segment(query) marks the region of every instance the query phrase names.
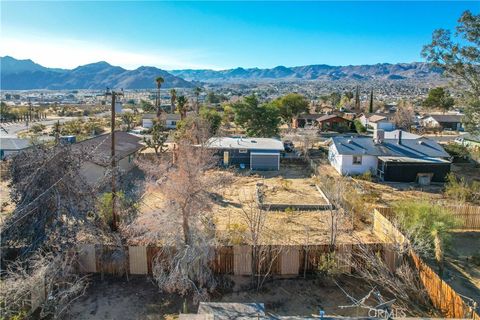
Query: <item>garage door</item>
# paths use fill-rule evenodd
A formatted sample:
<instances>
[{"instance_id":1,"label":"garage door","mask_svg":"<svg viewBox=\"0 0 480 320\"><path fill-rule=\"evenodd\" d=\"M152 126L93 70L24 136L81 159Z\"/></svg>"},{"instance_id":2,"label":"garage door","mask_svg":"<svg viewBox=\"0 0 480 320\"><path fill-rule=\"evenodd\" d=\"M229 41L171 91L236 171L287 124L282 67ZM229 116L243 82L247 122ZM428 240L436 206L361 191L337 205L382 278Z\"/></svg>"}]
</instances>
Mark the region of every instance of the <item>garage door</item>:
<instances>
[{"instance_id":1,"label":"garage door","mask_svg":"<svg viewBox=\"0 0 480 320\"><path fill-rule=\"evenodd\" d=\"M252 171L253 170L279 170L279 161L280 157L279 153L257 153L251 152L250 156L251 156L250 162Z\"/></svg>"}]
</instances>

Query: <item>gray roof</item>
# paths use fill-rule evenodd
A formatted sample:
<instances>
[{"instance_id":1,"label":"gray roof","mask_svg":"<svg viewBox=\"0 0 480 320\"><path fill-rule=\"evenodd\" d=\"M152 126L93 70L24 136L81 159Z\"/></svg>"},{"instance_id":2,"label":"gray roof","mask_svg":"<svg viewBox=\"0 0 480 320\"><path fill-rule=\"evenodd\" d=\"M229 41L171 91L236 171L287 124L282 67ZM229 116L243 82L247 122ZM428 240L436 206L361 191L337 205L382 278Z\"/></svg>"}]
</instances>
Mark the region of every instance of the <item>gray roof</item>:
<instances>
[{"instance_id":1,"label":"gray roof","mask_svg":"<svg viewBox=\"0 0 480 320\"><path fill-rule=\"evenodd\" d=\"M420 136L412 133L396 129L397 130L389 131L385 131L384 134L384 138L387 139L398 139L399 133L401 131L402 131L402 139L418 139L422 137Z\"/></svg>"},{"instance_id":2,"label":"gray roof","mask_svg":"<svg viewBox=\"0 0 480 320\"><path fill-rule=\"evenodd\" d=\"M431 117L437 121L438 122L448 123L452 123L461 122L463 117L463 115L454 114L456 115L448 114L433 114L429 116L430 118ZM429 117L428 116L426 117L427 118Z\"/></svg>"},{"instance_id":3,"label":"gray roof","mask_svg":"<svg viewBox=\"0 0 480 320\"><path fill-rule=\"evenodd\" d=\"M222 149L238 149L261 150L284 151L284 147L283 143L279 140L271 138L250 138L242 137L238 138L226 137L215 137L211 138L207 141L207 145L209 148Z\"/></svg>"},{"instance_id":4,"label":"gray roof","mask_svg":"<svg viewBox=\"0 0 480 320\"><path fill-rule=\"evenodd\" d=\"M450 156L436 141L425 138L413 139L402 139L401 144L399 144L397 139L386 139L381 143L376 144L371 137L362 137L338 136L332 138L332 141L340 155L361 155L384 156L404 157L415 158L437 158L439 157L446 158Z\"/></svg>"},{"instance_id":5,"label":"gray roof","mask_svg":"<svg viewBox=\"0 0 480 320\"><path fill-rule=\"evenodd\" d=\"M179 114L174 113L172 114L166 114L165 117L166 120L181 120L181 115Z\"/></svg>"},{"instance_id":6,"label":"gray roof","mask_svg":"<svg viewBox=\"0 0 480 320\"><path fill-rule=\"evenodd\" d=\"M106 134L101 135L73 144L72 149L80 150L88 153L92 155L92 161L100 165L107 165L110 163L111 153L111 137L110 132ZM142 139L134 135L121 131L115 131L115 147L116 159L119 160L140 150L143 146L140 142Z\"/></svg>"},{"instance_id":7,"label":"gray roof","mask_svg":"<svg viewBox=\"0 0 480 320\"><path fill-rule=\"evenodd\" d=\"M29 147L31 142L27 139L11 138L0 138L0 149L3 150L21 150Z\"/></svg>"}]
</instances>

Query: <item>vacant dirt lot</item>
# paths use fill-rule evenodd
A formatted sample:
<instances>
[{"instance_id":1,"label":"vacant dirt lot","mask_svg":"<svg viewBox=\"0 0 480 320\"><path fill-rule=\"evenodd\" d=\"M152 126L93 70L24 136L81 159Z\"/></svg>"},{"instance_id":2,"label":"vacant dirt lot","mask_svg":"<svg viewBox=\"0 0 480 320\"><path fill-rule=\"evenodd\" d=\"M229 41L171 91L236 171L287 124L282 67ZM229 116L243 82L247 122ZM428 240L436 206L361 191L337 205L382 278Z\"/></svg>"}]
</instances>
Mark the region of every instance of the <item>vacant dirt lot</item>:
<instances>
[{"instance_id":1,"label":"vacant dirt lot","mask_svg":"<svg viewBox=\"0 0 480 320\"><path fill-rule=\"evenodd\" d=\"M89 320L112 319L166 319L182 311L184 298L177 295L172 295L161 293L153 282L145 278L133 278L128 282L124 279L118 279L110 278L104 281L96 277L86 294L74 303L70 314L67 319ZM328 315L341 315L345 316L366 315L365 310L353 308L340 308L340 306L347 306L353 304L332 280L312 279L282 279L266 283L263 289L259 292L252 290L231 291L224 293L218 292L212 296L212 301L225 302L264 302L267 311L279 315L290 315L309 316L317 313L321 306ZM344 276L338 283L349 294L358 299L367 294L370 288L367 284L358 279ZM197 306L192 304L190 298L187 298L188 312L196 314ZM375 300L367 300L367 305L378 305ZM248 278L244 277L241 282L248 282Z\"/></svg>"},{"instance_id":2,"label":"vacant dirt lot","mask_svg":"<svg viewBox=\"0 0 480 320\"><path fill-rule=\"evenodd\" d=\"M303 201L302 195L305 194L312 199L323 200L313 185L314 181L310 176L308 168L304 165L284 165L279 172L266 172L262 173L244 172L236 173L232 181L227 188L215 191L216 201L212 210L213 218L219 239L225 242L235 244L247 241L246 236L247 226L244 213L256 208L255 195L256 184L260 183L280 189L282 181L292 181L289 187L296 190L291 192L284 190L279 191L282 195L275 195L276 199L284 203L290 201L298 203ZM330 236L331 217L332 211L272 211L266 212L265 225L267 230L264 241L270 244L316 244L327 243ZM164 199L156 192L151 192L147 189L143 198L137 223L140 229L151 234L155 233L155 228L161 228L158 223L163 215ZM357 242L359 237L367 242L376 242L376 238L371 233L368 228L352 231L352 223L351 218L340 215L338 223L339 234L338 240L342 242ZM218 174L225 174L219 170Z\"/></svg>"}]
</instances>

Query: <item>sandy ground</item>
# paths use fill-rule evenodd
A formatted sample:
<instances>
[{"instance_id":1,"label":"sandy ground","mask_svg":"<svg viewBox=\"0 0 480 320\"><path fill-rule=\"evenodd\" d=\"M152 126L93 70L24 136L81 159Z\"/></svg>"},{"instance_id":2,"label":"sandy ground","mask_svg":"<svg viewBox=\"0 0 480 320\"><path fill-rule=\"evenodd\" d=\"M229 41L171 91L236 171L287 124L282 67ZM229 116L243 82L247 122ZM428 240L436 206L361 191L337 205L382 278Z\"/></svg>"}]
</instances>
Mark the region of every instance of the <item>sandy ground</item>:
<instances>
[{"instance_id":1,"label":"sandy ground","mask_svg":"<svg viewBox=\"0 0 480 320\"><path fill-rule=\"evenodd\" d=\"M266 172L261 175L257 173L238 173L228 187L222 190L216 190L217 200L212 210L213 216L218 238L225 243L236 244L248 242L247 232L246 213L256 207L255 198L255 190L257 183L273 185L284 179L294 181L298 185L308 189L311 194L320 197L317 190L312 188L312 179L304 166L290 165L283 167L280 172ZM330 237L331 211L295 211L291 212L275 211L266 212L265 225L266 230L264 242L271 244L314 244L327 243ZM154 229L160 227L157 222L161 219L162 214L163 199L158 193L147 190L142 201L141 213L137 220L137 222L143 231L155 233ZM368 228L352 231L352 223L350 218L339 215L338 229L340 230L338 238L339 242L357 242L358 237L367 242L377 242L375 238ZM290 198L286 197L278 200L285 201L298 201L300 194L295 194ZM135 239L130 242L135 244Z\"/></svg>"},{"instance_id":2,"label":"sandy ground","mask_svg":"<svg viewBox=\"0 0 480 320\"><path fill-rule=\"evenodd\" d=\"M184 298L179 296L161 293L151 281L145 278L133 278L128 282L124 279L116 279L112 278L102 281L97 277L89 288L86 294L75 302L67 319L89 320L112 319L145 319L149 320L171 318L173 314L178 314L182 309ZM327 314L348 316L365 315L365 311L352 308L341 309L340 306L351 305L351 302L335 283L330 280L324 280L318 279L279 279L266 283L260 292L253 290L230 291L226 293L217 293L212 296L212 301L223 302L264 302L267 312L279 315L290 315L309 316L313 314L318 314L319 307L323 308ZM359 279L348 277L338 281L339 285L347 292L358 299L366 295L371 288ZM188 313L196 313L198 307L191 303L191 299L187 299ZM369 299L367 305L376 305L375 301ZM243 277L242 282L248 282L248 278Z\"/></svg>"},{"instance_id":3,"label":"sandy ground","mask_svg":"<svg viewBox=\"0 0 480 320\"><path fill-rule=\"evenodd\" d=\"M480 232L453 232L450 245L445 255L446 265L447 270L446 275L447 282L458 292L463 295L475 300L480 309ZM478 260L476 262L472 260L472 256L476 256Z\"/></svg>"}]
</instances>

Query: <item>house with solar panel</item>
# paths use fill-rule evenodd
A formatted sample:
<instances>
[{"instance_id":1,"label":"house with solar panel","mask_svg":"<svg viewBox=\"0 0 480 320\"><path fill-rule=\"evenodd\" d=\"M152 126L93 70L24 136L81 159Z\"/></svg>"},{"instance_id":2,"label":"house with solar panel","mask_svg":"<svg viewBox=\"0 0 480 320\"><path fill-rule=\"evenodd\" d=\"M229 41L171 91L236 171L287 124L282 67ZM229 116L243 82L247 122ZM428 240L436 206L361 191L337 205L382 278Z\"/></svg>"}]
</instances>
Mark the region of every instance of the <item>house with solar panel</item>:
<instances>
[{"instance_id":1,"label":"house with solar panel","mask_svg":"<svg viewBox=\"0 0 480 320\"><path fill-rule=\"evenodd\" d=\"M376 130L373 136L336 136L331 139L328 156L330 164L341 174L351 176L364 174L370 172L381 181L402 182L418 182L427 184L431 182L444 182L450 170L451 163L450 156L439 143L433 140L398 130L388 134L381 130Z\"/></svg>"}]
</instances>

